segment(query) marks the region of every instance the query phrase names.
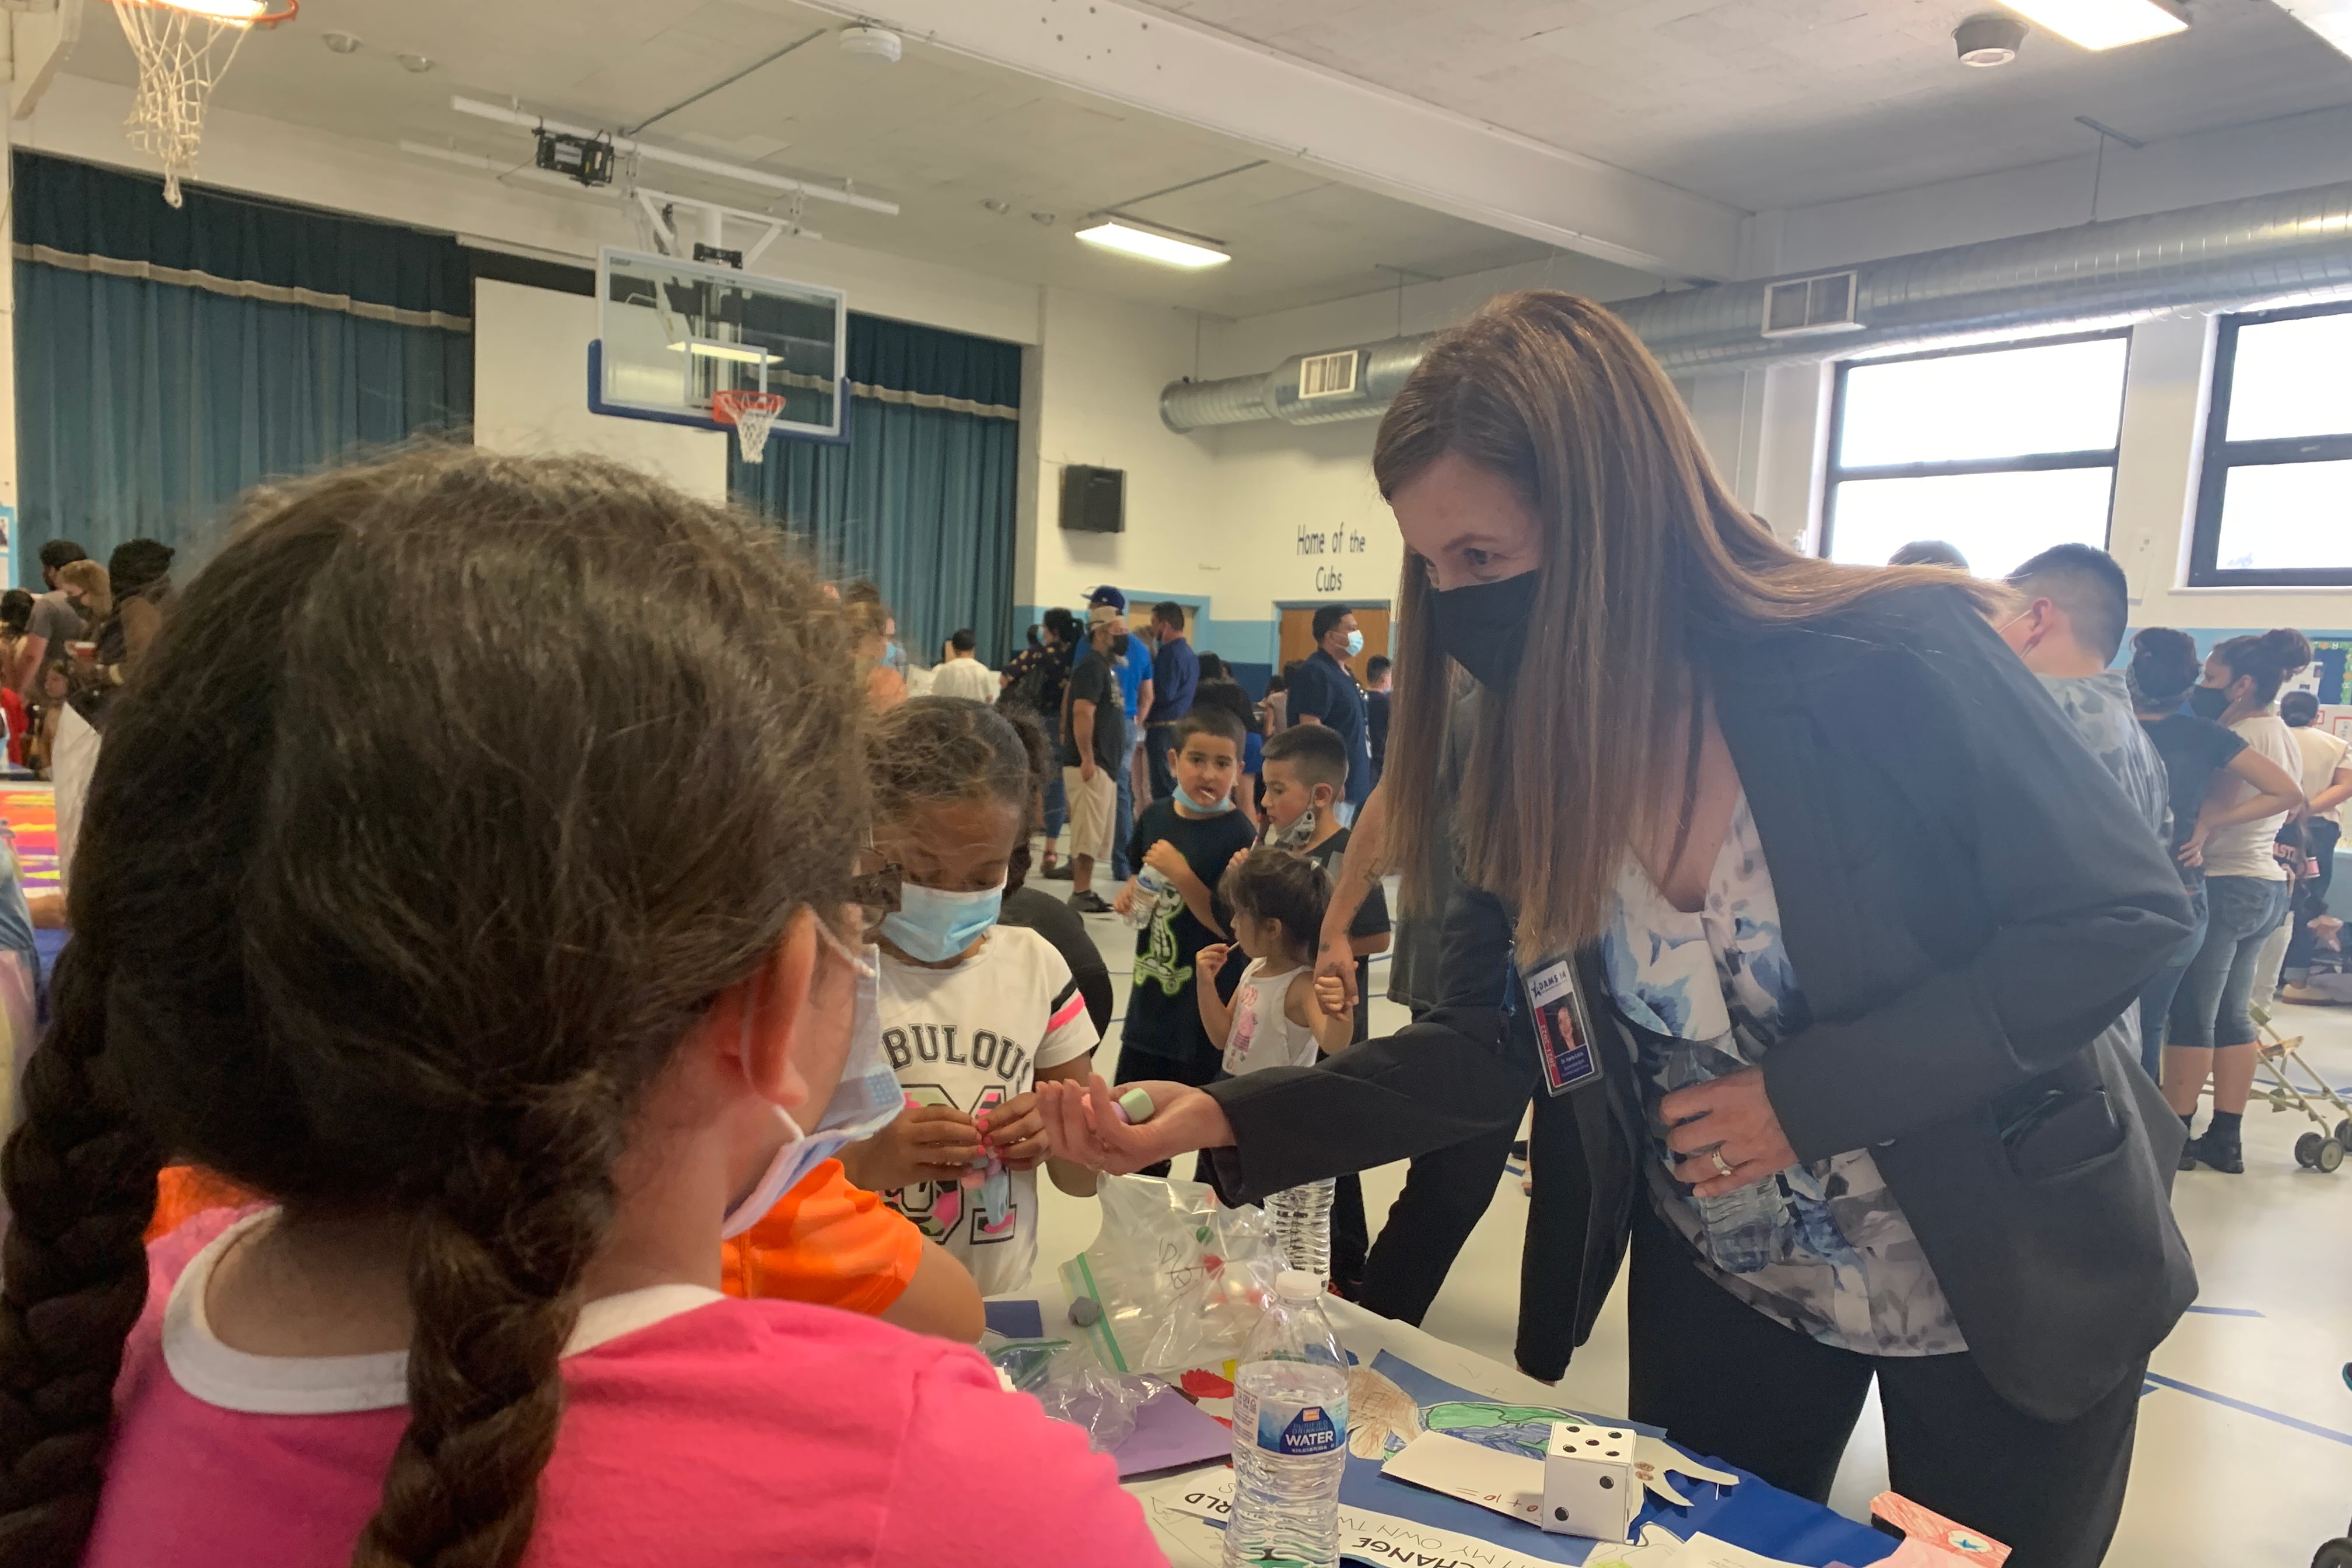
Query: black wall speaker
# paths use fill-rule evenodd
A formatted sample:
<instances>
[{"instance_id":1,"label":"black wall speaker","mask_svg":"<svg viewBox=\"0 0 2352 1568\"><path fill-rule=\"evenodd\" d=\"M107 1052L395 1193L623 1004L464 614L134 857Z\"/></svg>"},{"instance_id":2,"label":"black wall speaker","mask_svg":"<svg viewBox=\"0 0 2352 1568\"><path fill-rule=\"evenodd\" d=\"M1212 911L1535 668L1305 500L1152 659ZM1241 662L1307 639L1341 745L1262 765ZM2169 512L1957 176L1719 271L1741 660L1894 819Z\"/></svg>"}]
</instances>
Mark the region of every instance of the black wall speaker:
<instances>
[{"instance_id":1,"label":"black wall speaker","mask_svg":"<svg viewBox=\"0 0 2352 1568\"><path fill-rule=\"evenodd\" d=\"M1123 532L1124 470L1080 465L1066 465L1063 473L1059 522L1062 530L1106 533Z\"/></svg>"}]
</instances>

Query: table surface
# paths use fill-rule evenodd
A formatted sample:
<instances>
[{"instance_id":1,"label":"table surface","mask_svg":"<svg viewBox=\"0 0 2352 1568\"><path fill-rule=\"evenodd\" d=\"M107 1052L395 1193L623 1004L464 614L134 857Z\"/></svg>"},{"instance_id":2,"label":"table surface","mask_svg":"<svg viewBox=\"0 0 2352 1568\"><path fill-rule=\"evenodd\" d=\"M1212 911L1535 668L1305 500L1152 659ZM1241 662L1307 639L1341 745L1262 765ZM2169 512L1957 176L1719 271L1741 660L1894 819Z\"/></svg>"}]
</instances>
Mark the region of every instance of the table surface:
<instances>
[{"instance_id":1,"label":"table surface","mask_svg":"<svg viewBox=\"0 0 2352 1568\"><path fill-rule=\"evenodd\" d=\"M1513 1369L1439 1339L1416 1327L1373 1314L1339 1297L1327 1295L1323 1305L1345 1347L1366 1364L1385 1349L1436 1376L1489 1396L1541 1405L1557 1402L1558 1391ZM1147 1518L1174 1568L1223 1568L1222 1531L1202 1521L1165 1518L1146 1504ZM1179 1470L1130 1480L1126 1489L1139 1496L1162 1488ZM1051 1321L1058 1304L1049 1300L1045 1306Z\"/></svg>"},{"instance_id":2,"label":"table surface","mask_svg":"<svg viewBox=\"0 0 2352 1568\"><path fill-rule=\"evenodd\" d=\"M1514 1369L1442 1340L1416 1327L1374 1314L1339 1298L1327 1295L1323 1304L1343 1345L1361 1363L1368 1363L1385 1350L1441 1379L1492 1398L1545 1405L1557 1404L1560 1392ZM1144 1501L1147 1519L1173 1568L1223 1568L1223 1531L1202 1521L1164 1515ZM1219 1461L1192 1468L1159 1472L1125 1481L1125 1489L1141 1500L1181 1476L1223 1468ZM1066 1321L1068 1301L1055 1282L1039 1281L1040 1289L1024 1299L1037 1299L1048 1327ZM1822 1508L1782 1494L1774 1494L1781 1510L1812 1513L1822 1524L1843 1527L1842 1532L1867 1531ZM1853 1551L1854 1536L1847 1533L1843 1561L1864 1563L1892 1550L1896 1542L1863 1533L1864 1556ZM1741 1486L1771 1490L1752 1477Z\"/></svg>"}]
</instances>

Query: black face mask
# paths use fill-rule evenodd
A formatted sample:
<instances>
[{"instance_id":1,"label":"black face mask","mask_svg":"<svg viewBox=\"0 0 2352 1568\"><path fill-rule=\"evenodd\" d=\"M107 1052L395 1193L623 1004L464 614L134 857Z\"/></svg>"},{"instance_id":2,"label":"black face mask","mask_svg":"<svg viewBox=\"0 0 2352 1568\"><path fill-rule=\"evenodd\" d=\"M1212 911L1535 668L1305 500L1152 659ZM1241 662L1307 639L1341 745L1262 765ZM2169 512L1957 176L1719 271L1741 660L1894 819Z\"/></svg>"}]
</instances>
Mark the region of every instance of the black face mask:
<instances>
[{"instance_id":1,"label":"black face mask","mask_svg":"<svg viewBox=\"0 0 2352 1568\"><path fill-rule=\"evenodd\" d=\"M1446 591L1431 590L1427 597L1436 645L1483 685L1497 691L1508 690L1525 649L1527 629L1539 580L1539 571L1532 570L1510 577Z\"/></svg>"},{"instance_id":2,"label":"black face mask","mask_svg":"<svg viewBox=\"0 0 2352 1568\"><path fill-rule=\"evenodd\" d=\"M2198 685L2190 689L2188 700L2190 711L2199 717L2218 721L2231 703L2227 689Z\"/></svg>"}]
</instances>

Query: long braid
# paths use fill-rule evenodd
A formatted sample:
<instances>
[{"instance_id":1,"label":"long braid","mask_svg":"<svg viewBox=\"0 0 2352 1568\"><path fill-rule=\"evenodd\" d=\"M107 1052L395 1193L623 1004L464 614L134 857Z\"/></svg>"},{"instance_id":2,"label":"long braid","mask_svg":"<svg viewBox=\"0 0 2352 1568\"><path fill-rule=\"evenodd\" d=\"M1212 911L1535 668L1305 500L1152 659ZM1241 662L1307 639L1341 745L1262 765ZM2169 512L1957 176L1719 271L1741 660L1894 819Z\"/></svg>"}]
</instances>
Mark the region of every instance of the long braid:
<instances>
[{"instance_id":1,"label":"long braid","mask_svg":"<svg viewBox=\"0 0 2352 1568\"><path fill-rule=\"evenodd\" d=\"M96 1510L114 1384L129 1332L145 1307L149 1271L141 1237L154 1210L159 1154L131 1120L103 1058L107 1024L101 962L85 938L66 948L53 980L54 1023L26 1068L23 1094L26 1120L8 1139L0 1168L13 1217L5 1246L5 1289L0 1289L0 1561L30 1568L77 1563Z\"/></svg>"},{"instance_id":2,"label":"long braid","mask_svg":"<svg viewBox=\"0 0 2352 1568\"><path fill-rule=\"evenodd\" d=\"M494 1153L478 1146L420 1215L408 1269L415 1325L407 1365L411 1421L386 1474L381 1510L352 1554L353 1568L505 1568L522 1555L535 1522L538 1477L552 1452L562 1404L559 1359L577 1319L579 1274L610 1219L613 1197L605 1173L617 1152L610 1107L568 1115L544 1105L498 1140L529 1155Z\"/></svg>"}]
</instances>

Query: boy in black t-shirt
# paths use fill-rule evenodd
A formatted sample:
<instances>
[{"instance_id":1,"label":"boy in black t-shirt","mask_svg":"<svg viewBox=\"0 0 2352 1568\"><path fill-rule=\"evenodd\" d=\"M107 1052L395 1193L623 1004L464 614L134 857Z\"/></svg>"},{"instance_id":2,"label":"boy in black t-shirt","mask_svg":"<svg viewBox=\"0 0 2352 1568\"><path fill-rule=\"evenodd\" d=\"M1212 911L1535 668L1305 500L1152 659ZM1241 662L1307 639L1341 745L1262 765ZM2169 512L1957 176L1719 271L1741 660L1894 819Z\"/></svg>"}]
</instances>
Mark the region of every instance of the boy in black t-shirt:
<instances>
[{"instance_id":1,"label":"boy in black t-shirt","mask_svg":"<svg viewBox=\"0 0 2352 1568\"><path fill-rule=\"evenodd\" d=\"M1349 754L1338 732L1325 725L1285 729L1265 743L1261 773L1262 803L1266 821L1264 842L1286 847L1319 863L1335 888L1351 830L1339 824L1335 807L1344 798ZM1337 1180L1331 1214L1332 1287L1338 1293L1352 1299L1360 1285L1369 1251L1369 1231L1359 1177L1349 1173ZM1352 1041L1367 1040L1370 1006L1369 958L1391 946L1391 928L1383 889L1373 885L1349 927L1350 947L1356 957L1358 994L1364 1002L1355 1009Z\"/></svg>"},{"instance_id":2,"label":"boy in black t-shirt","mask_svg":"<svg viewBox=\"0 0 2352 1568\"><path fill-rule=\"evenodd\" d=\"M1171 757L1177 787L1172 797L1153 803L1139 815L1129 849L1132 863L1155 874L1168 885L1137 939L1133 985L1120 1039L1117 1081L1163 1079L1200 1086L1210 1082L1220 1067L1222 1042L1211 1042L1201 1022L1195 992L1195 957L1202 947L1229 940L1228 912L1213 890L1230 860L1252 844L1252 827L1231 798L1244 739L1240 721L1228 709L1213 704L1197 707L1174 727ZM1119 889L1113 907L1128 916L1139 900L1140 871ZM1165 1174L1165 1163L1148 1173Z\"/></svg>"},{"instance_id":3,"label":"boy in black t-shirt","mask_svg":"<svg viewBox=\"0 0 2352 1568\"><path fill-rule=\"evenodd\" d=\"M1261 773L1266 843L1289 847L1318 861L1337 887L1341 860L1349 845L1351 830L1339 825L1334 807L1344 796L1348 754L1338 734L1322 726L1300 726L1276 733L1265 745ZM1369 998L1369 959L1391 946L1391 925L1382 889L1374 885L1348 928L1357 963L1357 991L1360 997ZM1357 1008L1353 1040L1368 1039L1368 1005Z\"/></svg>"}]
</instances>

